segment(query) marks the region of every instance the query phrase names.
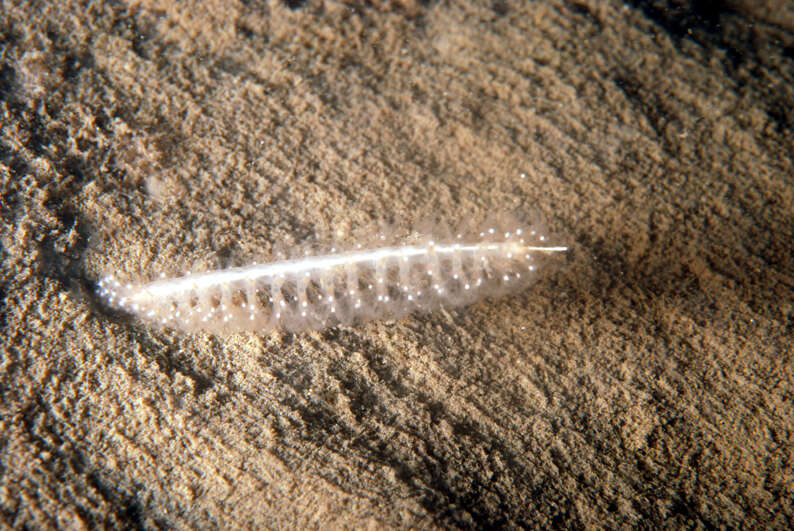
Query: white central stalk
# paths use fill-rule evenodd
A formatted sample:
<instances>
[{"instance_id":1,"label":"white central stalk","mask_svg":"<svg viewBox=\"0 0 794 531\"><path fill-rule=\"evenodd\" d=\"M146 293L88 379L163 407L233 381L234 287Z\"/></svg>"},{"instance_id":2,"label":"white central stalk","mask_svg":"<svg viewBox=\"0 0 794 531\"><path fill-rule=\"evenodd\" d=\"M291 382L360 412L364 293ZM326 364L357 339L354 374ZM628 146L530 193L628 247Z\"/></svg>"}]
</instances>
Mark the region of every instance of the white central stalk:
<instances>
[{"instance_id":1,"label":"white central stalk","mask_svg":"<svg viewBox=\"0 0 794 531\"><path fill-rule=\"evenodd\" d=\"M567 251L567 247L548 247L526 246L516 242L481 244L460 244L388 247L371 250L353 251L339 254L315 256L209 272L172 279L156 281L142 287L130 298L130 302L139 302L188 292L192 290L200 292L204 290L243 281L255 281L267 277L303 276L314 271L327 271L336 267L358 265L364 263L374 263L383 260L414 257L433 253L443 255L459 252L475 252L485 255L498 253L503 255L507 248L513 248L515 253L538 252L550 253Z\"/></svg>"}]
</instances>

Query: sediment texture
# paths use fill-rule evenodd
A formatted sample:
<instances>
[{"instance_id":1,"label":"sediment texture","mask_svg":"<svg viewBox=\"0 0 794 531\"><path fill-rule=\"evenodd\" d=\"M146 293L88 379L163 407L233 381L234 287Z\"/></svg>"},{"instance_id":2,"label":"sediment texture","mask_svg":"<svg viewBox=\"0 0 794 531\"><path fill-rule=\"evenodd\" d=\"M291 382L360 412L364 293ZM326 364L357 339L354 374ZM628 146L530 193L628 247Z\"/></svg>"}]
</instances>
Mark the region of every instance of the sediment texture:
<instances>
[{"instance_id":1,"label":"sediment texture","mask_svg":"<svg viewBox=\"0 0 794 531\"><path fill-rule=\"evenodd\" d=\"M722 13L692 1L239 2L0 2L0 518L12 527L282 528L617 527L785 527L792 519L792 307L794 296L794 161L794 37L787 3L731 1ZM307 333L241 334L222 338L152 328L100 303L93 283L110 270L123 279L225 268L285 252L318 233L325 242L381 219L464 219L503 209L535 212L572 247L565 264L521 294L459 310Z\"/></svg>"}]
</instances>

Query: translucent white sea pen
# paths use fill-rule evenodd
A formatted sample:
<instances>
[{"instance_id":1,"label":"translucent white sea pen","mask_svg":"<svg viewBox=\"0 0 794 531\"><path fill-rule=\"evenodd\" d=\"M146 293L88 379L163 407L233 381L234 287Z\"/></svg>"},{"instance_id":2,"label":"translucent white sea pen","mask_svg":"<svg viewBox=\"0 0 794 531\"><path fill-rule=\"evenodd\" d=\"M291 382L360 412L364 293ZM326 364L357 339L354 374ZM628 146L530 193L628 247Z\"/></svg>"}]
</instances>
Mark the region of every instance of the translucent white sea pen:
<instances>
[{"instance_id":1,"label":"translucent white sea pen","mask_svg":"<svg viewBox=\"0 0 794 531\"><path fill-rule=\"evenodd\" d=\"M100 296L110 305L157 324L191 331L202 330L218 333L229 333L243 330L266 332L279 328L290 330L318 329L343 324L353 324L373 319L394 318L416 311L431 312L440 308L466 305L484 298L517 292L535 279L538 268L548 256L566 251L567 247L549 245L548 239L539 229L518 221L514 216L503 215L492 221L456 231L436 230L436 235L412 232L390 238L377 232L368 244L359 243L342 252L334 246L324 253L268 263L213 271L139 284L122 283L109 275L98 283Z\"/></svg>"}]
</instances>

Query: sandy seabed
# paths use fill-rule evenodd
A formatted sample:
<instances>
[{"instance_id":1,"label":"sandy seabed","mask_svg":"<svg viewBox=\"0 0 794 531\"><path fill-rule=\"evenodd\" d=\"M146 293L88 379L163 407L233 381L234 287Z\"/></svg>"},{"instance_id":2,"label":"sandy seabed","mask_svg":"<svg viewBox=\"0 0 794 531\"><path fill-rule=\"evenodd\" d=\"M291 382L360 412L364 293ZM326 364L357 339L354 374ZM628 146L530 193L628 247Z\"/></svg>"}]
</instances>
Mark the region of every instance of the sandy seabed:
<instances>
[{"instance_id":1,"label":"sandy seabed","mask_svg":"<svg viewBox=\"0 0 794 531\"><path fill-rule=\"evenodd\" d=\"M788 2L728 2L719 12L694 1L364 1L27 2L0 1L0 524L15 527L271 528L786 527L794 518L794 368L791 357L794 326L794 10ZM160 274L244 264L322 235L346 234L376 222L439 217L455 221L515 208L534 213L572 248L563 263L520 294L456 310L315 332L214 336L157 329L102 305L93 289L103 274L144 279Z\"/></svg>"}]
</instances>

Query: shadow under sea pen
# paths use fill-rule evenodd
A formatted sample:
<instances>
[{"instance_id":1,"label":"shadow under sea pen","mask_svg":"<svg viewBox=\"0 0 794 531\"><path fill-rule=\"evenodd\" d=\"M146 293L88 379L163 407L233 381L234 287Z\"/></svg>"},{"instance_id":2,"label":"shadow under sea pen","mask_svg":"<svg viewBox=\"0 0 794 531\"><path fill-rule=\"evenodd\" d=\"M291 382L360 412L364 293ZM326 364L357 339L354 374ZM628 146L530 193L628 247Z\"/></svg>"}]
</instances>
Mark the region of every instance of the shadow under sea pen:
<instances>
[{"instance_id":1,"label":"shadow under sea pen","mask_svg":"<svg viewBox=\"0 0 794 531\"><path fill-rule=\"evenodd\" d=\"M495 220L455 231L440 230L423 233L414 231L390 238L378 232L368 244L360 242L345 251L332 246L327 252L267 263L212 271L140 284L123 283L109 275L98 282L98 292L107 304L155 324L190 331L229 333L244 331L269 332L276 329L295 331L353 324L376 319L396 318L412 312L427 312L470 304L482 299L516 292L535 280L539 267L552 255L565 252L568 247L552 246L542 231L509 215L503 215Z\"/></svg>"}]
</instances>

